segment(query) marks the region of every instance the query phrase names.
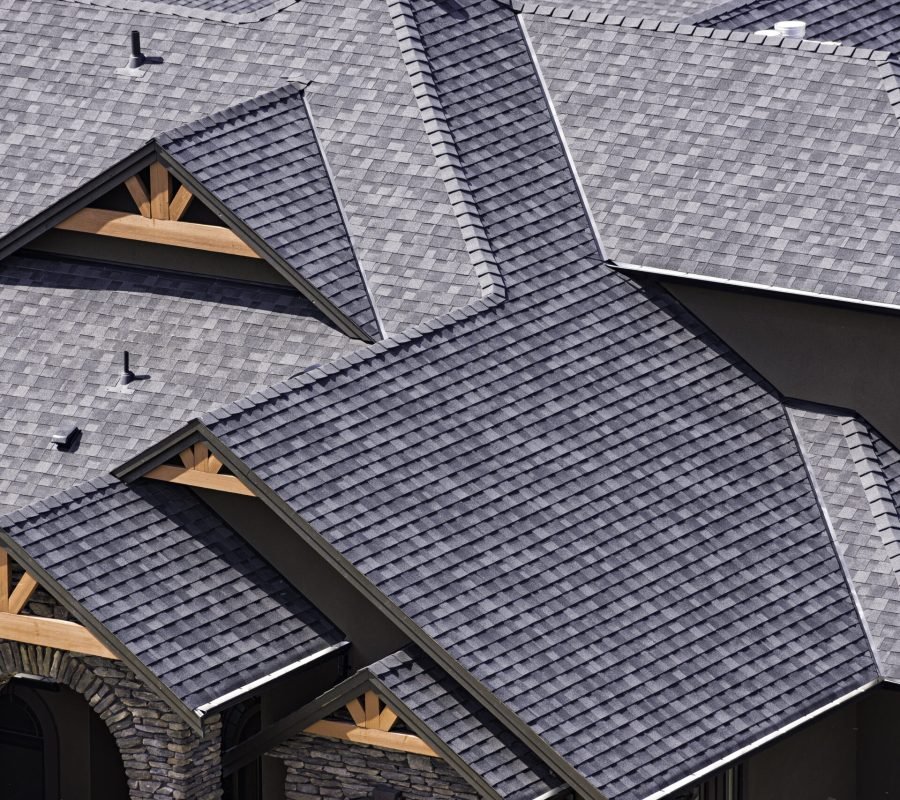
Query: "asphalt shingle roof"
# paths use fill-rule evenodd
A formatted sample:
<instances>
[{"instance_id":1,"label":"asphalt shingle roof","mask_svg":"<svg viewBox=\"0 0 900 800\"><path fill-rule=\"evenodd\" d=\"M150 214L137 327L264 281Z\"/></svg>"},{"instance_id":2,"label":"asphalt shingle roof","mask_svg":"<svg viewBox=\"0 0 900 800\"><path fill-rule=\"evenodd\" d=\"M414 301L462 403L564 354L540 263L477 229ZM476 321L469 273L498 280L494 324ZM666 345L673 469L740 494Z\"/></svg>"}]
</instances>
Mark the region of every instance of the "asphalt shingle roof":
<instances>
[{"instance_id":1,"label":"asphalt shingle roof","mask_svg":"<svg viewBox=\"0 0 900 800\"><path fill-rule=\"evenodd\" d=\"M807 23L806 38L824 41L839 41L846 44L893 52L900 50L900 8L894 0L749 0L699 10L690 15L696 24L711 27L753 31L771 28L776 22L786 20L801 20Z\"/></svg>"},{"instance_id":2,"label":"asphalt shingle roof","mask_svg":"<svg viewBox=\"0 0 900 800\"><path fill-rule=\"evenodd\" d=\"M848 574L853 583L885 676L896 680L900 679L900 516L897 505L900 494L900 453L864 421L851 414L831 409L796 406L789 410L800 439L804 454L820 493Z\"/></svg>"},{"instance_id":3,"label":"asphalt shingle roof","mask_svg":"<svg viewBox=\"0 0 900 800\"><path fill-rule=\"evenodd\" d=\"M139 452L192 416L253 390L344 353L359 345L339 332L293 288L248 284L199 276L61 259L13 257L0 263L0 501L0 510L8 510L105 472L129 455ZM56 450L49 437L68 422L83 430L79 446L71 452ZM131 395L113 391L121 374L123 350L131 351L133 372L146 377L130 384Z\"/></svg>"},{"instance_id":4,"label":"asphalt shingle roof","mask_svg":"<svg viewBox=\"0 0 900 800\"><path fill-rule=\"evenodd\" d=\"M305 0L261 20L241 24L55 0L1 0L0 9L0 236L11 231L166 131L282 86L290 79L313 83L306 96L347 217L350 234L387 331L396 331L468 302L480 292L429 145L386 4L379 0L354 0L336 5L328 0ZM143 52L163 61L145 66L140 75L125 74L131 29L141 30Z\"/></svg>"},{"instance_id":5,"label":"asphalt shingle roof","mask_svg":"<svg viewBox=\"0 0 900 800\"><path fill-rule=\"evenodd\" d=\"M505 800L533 800L563 785L563 781L552 773L544 764L474 699L462 689L430 658L417 647L411 646L368 667L368 671L376 677L442 742L498 793Z\"/></svg>"},{"instance_id":6,"label":"asphalt shingle roof","mask_svg":"<svg viewBox=\"0 0 900 800\"><path fill-rule=\"evenodd\" d=\"M379 338L379 329L365 280L355 256L303 98L303 87L291 84L159 136L159 144L211 192L221 203L268 244L294 270L317 289L372 338Z\"/></svg>"},{"instance_id":7,"label":"asphalt shingle roof","mask_svg":"<svg viewBox=\"0 0 900 800\"><path fill-rule=\"evenodd\" d=\"M621 800L645 798L876 677L875 665L780 402L668 296L638 287L603 264L512 11L488 0L443 6L418 0L403 11L445 119L467 187L506 285L506 299L477 314L453 313L454 325L429 324L417 335L370 348L203 419L227 446L456 660L542 737L596 788Z\"/></svg>"},{"instance_id":8,"label":"asphalt shingle roof","mask_svg":"<svg viewBox=\"0 0 900 800\"><path fill-rule=\"evenodd\" d=\"M26 515L16 512L0 519L0 528L46 570L69 595L122 642L147 667L191 710L341 642L344 635L187 488L148 480L128 487L106 476L68 491L66 503L51 507L34 506Z\"/></svg>"},{"instance_id":9,"label":"asphalt shingle roof","mask_svg":"<svg viewBox=\"0 0 900 800\"><path fill-rule=\"evenodd\" d=\"M896 147L898 119L891 106L898 84L885 55L848 48L830 56L824 47L786 43L776 46L744 41L746 33L716 35L647 22L641 27L543 14L544 7L524 19L591 208L611 258L640 267L892 305L900 303L900 277L895 264L900 245L900 156Z\"/></svg>"}]
</instances>

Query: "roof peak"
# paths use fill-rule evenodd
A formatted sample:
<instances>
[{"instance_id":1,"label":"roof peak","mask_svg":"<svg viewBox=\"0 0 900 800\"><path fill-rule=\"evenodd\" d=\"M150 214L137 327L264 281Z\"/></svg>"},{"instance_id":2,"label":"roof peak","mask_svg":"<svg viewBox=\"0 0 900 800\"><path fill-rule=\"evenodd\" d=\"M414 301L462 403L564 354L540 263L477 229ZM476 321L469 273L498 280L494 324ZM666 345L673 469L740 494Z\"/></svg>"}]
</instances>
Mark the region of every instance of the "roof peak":
<instances>
[{"instance_id":1,"label":"roof peak","mask_svg":"<svg viewBox=\"0 0 900 800\"><path fill-rule=\"evenodd\" d=\"M112 9L135 13L143 13L182 17L206 21L234 24L245 24L259 22L299 4L300 0L61 0L69 4Z\"/></svg>"}]
</instances>

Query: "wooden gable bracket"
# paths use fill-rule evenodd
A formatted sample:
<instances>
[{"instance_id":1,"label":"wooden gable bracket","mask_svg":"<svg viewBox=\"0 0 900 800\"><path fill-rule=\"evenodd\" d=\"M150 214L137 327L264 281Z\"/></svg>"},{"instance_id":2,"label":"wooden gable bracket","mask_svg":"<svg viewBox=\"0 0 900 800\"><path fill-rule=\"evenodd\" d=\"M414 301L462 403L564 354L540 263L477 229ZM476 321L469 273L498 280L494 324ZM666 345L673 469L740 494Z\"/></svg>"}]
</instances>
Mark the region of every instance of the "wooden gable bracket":
<instances>
[{"instance_id":1,"label":"wooden gable bracket","mask_svg":"<svg viewBox=\"0 0 900 800\"><path fill-rule=\"evenodd\" d=\"M367 690L362 698L352 700L345 706L353 721L352 723L327 719L316 722L306 728L304 732L311 735L342 740L431 757L441 757L424 741L415 735L391 731L399 716L385 705L374 692Z\"/></svg>"},{"instance_id":2,"label":"wooden gable bracket","mask_svg":"<svg viewBox=\"0 0 900 800\"><path fill-rule=\"evenodd\" d=\"M20 614L30 599L39 583L26 571L13 590L11 583L11 570L12 562L6 550L0 549L0 639L9 640L116 660L118 656L113 653L86 628L76 622Z\"/></svg>"},{"instance_id":3,"label":"wooden gable bracket","mask_svg":"<svg viewBox=\"0 0 900 800\"><path fill-rule=\"evenodd\" d=\"M224 464L209 450L207 443L200 442L178 454L182 465L165 464L152 469L143 476L151 479L250 496L256 495L235 476L219 473Z\"/></svg>"},{"instance_id":4,"label":"wooden gable bracket","mask_svg":"<svg viewBox=\"0 0 900 800\"><path fill-rule=\"evenodd\" d=\"M129 178L123 183L140 213L133 213L90 207L79 210L57 225L58 229L233 255L257 259L262 258L228 227L180 221L194 197L189 189L183 184L172 198L172 176L164 165L157 161L150 165L150 192L138 174Z\"/></svg>"}]
</instances>

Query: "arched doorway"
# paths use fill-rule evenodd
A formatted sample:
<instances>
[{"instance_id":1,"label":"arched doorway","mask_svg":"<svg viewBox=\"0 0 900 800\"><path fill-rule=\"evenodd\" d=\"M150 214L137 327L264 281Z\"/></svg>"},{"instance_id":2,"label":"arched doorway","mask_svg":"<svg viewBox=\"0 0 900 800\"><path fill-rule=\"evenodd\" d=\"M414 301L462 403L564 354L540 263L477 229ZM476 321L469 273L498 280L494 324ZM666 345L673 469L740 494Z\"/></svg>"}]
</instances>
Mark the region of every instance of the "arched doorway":
<instances>
[{"instance_id":1,"label":"arched doorway","mask_svg":"<svg viewBox=\"0 0 900 800\"><path fill-rule=\"evenodd\" d=\"M128 800L129 794L123 763L116 743L107 727L82 696L68 688L54 683L13 678L0 691L0 797L4 800L58 800L64 786L64 796L98 800Z\"/></svg>"}]
</instances>

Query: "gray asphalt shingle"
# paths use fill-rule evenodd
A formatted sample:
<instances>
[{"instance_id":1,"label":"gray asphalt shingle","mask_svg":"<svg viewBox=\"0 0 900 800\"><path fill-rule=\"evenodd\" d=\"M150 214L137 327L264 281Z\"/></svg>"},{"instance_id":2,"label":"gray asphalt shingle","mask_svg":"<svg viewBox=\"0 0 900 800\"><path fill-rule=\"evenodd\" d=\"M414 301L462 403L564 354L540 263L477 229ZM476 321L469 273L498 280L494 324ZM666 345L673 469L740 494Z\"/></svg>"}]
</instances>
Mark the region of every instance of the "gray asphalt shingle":
<instances>
[{"instance_id":1,"label":"gray asphalt shingle","mask_svg":"<svg viewBox=\"0 0 900 800\"><path fill-rule=\"evenodd\" d=\"M0 519L0 529L41 565L76 602L80 603L192 710L247 684L340 643L344 635L187 488L148 480L130 487L105 477L69 490L67 501L52 508L33 507L26 515L16 512Z\"/></svg>"},{"instance_id":2,"label":"gray asphalt shingle","mask_svg":"<svg viewBox=\"0 0 900 800\"><path fill-rule=\"evenodd\" d=\"M430 658L417 647L411 646L367 667L367 671L376 677L443 743L506 800L533 800L563 785L561 780L475 700L464 691Z\"/></svg>"},{"instance_id":3,"label":"gray asphalt shingle","mask_svg":"<svg viewBox=\"0 0 900 800\"><path fill-rule=\"evenodd\" d=\"M303 87L291 84L159 136L159 144L241 221L253 230L294 270L335 305L373 339L381 336L365 280L353 250L303 98Z\"/></svg>"},{"instance_id":4,"label":"gray asphalt shingle","mask_svg":"<svg viewBox=\"0 0 900 800\"><path fill-rule=\"evenodd\" d=\"M0 478L0 510L9 510L100 474L142 450L196 414L298 372L351 350L360 344L344 336L292 287L257 285L184 274L61 259L16 257L0 263ZM50 443L50 435L69 422L83 431L77 449L62 452ZM133 372L148 376L130 384L131 394L112 391L122 371L122 350L131 351Z\"/></svg>"},{"instance_id":5,"label":"gray asphalt shingle","mask_svg":"<svg viewBox=\"0 0 900 800\"><path fill-rule=\"evenodd\" d=\"M620 262L698 276L887 304L900 302L900 278L894 265L900 242L900 165L896 144L897 120L888 91L898 86L886 55L848 49L835 55L810 51L818 45L769 45L743 41L747 34L711 36L711 32L651 24L641 27L547 16L542 12L523 15L593 213L611 257Z\"/></svg>"},{"instance_id":6,"label":"gray asphalt shingle","mask_svg":"<svg viewBox=\"0 0 900 800\"><path fill-rule=\"evenodd\" d=\"M507 287L507 299L472 317L454 313L455 324L432 325L413 338L370 348L204 419L216 435L428 634L595 786L617 799L643 798L875 678L875 665L780 402L666 295L640 288L602 263L513 13L496 3L468 2L445 6L416 1L409 13L474 203Z\"/></svg>"}]
</instances>

